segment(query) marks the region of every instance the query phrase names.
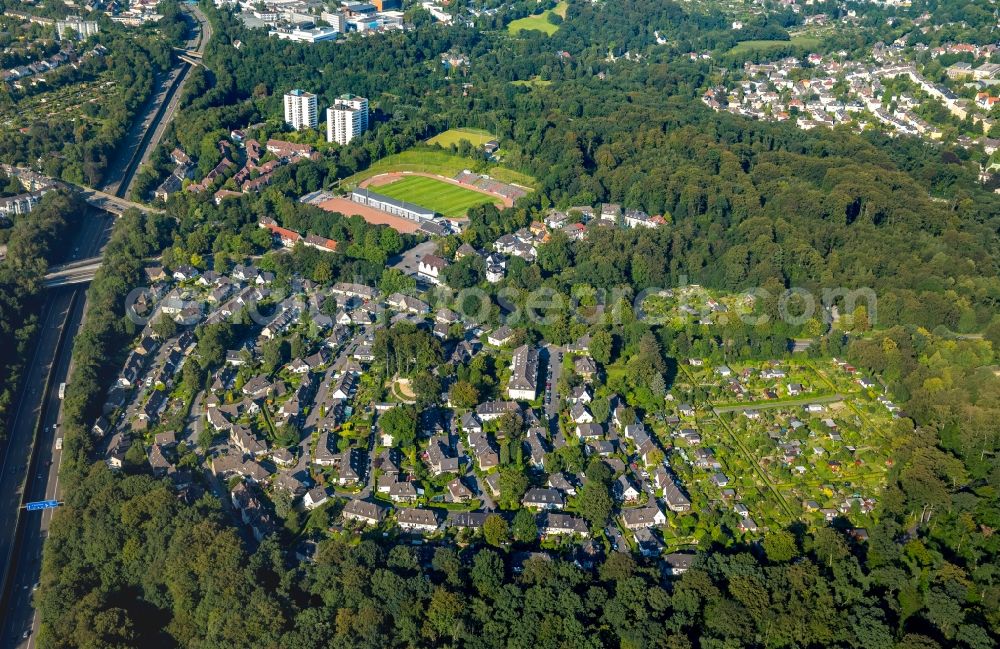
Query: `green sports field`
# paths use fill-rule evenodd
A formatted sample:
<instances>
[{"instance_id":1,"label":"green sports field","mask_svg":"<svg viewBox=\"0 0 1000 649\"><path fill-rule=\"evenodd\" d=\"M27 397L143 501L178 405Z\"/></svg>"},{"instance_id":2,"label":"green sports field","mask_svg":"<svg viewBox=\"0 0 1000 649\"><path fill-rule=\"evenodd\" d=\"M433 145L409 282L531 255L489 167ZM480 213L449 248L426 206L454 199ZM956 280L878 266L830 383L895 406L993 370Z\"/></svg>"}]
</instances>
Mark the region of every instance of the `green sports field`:
<instances>
[{"instance_id":1,"label":"green sports field","mask_svg":"<svg viewBox=\"0 0 1000 649\"><path fill-rule=\"evenodd\" d=\"M484 130L472 128L453 128L445 131L427 140L429 144L438 144L443 147L448 147L454 144L458 144L462 139L470 142L473 146L478 147L492 140L496 139L495 136Z\"/></svg>"},{"instance_id":2,"label":"green sports field","mask_svg":"<svg viewBox=\"0 0 1000 649\"><path fill-rule=\"evenodd\" d=\"M432 178L421 176L410 176L385 185L372 187L373 191L431 209L438 213L451 218L465 217L469 208L480 204L495 202L489 196Z\"/></svg>"},{"instance_id":3,"label":"green sports field","mask_svg":"<svg viewBox=\"0 0 1000 649\"><path fill-rule=\"evenodd\" d=\"M502 182L512 183L531 188L536 187L537 181L529 175L497 165L479 162L453 154L446 150L417 147L380 159L368 168L340 181L339 187L348 190L353 189L366 179L379 174L406 171L431 174L450 178L467 168L478 173L485 173Z\"/></svg>"}]
</instances>

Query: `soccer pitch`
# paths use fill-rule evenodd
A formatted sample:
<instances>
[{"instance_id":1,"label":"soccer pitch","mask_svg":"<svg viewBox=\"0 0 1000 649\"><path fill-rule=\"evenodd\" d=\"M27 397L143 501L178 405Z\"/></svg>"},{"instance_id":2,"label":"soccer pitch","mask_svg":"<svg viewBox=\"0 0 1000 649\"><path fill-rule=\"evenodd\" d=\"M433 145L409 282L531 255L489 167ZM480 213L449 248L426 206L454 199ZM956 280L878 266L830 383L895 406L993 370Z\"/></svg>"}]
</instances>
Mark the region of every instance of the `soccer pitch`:
<instances>
[{"instance_id":1,"label":"soccer pitch","mask_svg":"<svg viewBox=\"0 0 1000 649\"><path fill-rule=\"evenodd\" d=\"M465 217L469 208L480 204L497 202L487 195L432 178L421 176L410 176L387 184L372 187L372 191L394 198L414 203L432 210L447 217L454 218Z\"/></svg>"}]
</instances>

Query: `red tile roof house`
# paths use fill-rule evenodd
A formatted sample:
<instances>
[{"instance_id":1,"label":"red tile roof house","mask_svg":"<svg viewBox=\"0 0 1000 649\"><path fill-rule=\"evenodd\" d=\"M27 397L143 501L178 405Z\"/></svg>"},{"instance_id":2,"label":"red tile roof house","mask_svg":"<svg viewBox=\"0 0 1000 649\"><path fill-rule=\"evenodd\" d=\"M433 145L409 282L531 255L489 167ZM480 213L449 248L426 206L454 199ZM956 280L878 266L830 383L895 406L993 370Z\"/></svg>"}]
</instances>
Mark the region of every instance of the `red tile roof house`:
<instances>
[{"instance_id":1,"label":"red tile roof house","mask_svg":"<svg viewBox=\"0 0 1000 649\"><path fill-rule=\"evenodd\" d=\"M279 140L269 139L266 145L267 151L281 158L309 157L314 152L313 147L307 144L301 144Z\"/></svg>"},{"instance_id":2,"label":"red tile roof house","mask_svg":"<svg viewBox=\"0 0 1000 649\"><path fill-rule=\"evenodd\" d=\"M301 239L301 235L292 230L281 227L271 218L265 217L259 221L259 227L269 230L276 239L279 239L283 246L288 247L292 247L295 243Z\"/></svg>"},{"instance_id":3,"label":"red tile roof house","mask_svg":"<svg viewBox=\"0 0 1000 649\"><path fill-rule=\"evenodd\" d=\"M318 236L318 235L309 234L304 237L303 242L306 246L310 246L319 250L325 251L336 252L338 244L337 241Z\"/></svg>"}]
</instances>

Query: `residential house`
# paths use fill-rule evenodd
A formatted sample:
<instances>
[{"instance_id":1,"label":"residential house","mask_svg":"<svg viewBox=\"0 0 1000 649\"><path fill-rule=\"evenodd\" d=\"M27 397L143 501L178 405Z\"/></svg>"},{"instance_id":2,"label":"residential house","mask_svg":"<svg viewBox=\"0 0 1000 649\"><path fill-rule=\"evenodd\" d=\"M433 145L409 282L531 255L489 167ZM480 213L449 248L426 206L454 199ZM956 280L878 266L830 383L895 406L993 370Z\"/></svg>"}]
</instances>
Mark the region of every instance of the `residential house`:
<instances>
[{"instance_id":1,"label":"residential house","mask_svg":"<svg viewBox=\"0 0 1000 649\"><path fill-rule=\"evenodd\" d=\"M361 475L364 471L362 453L357 449L353 448L345 451L339 454L335 457L335 465L338 471L337 483L342 486L357 485L361 480Z\"/></svg>"},{"instance_id":2,"label":"residential house","mask_svg":"<svg viewBox=\"0 0 1000 649\"><path fill-rule=\"evenodd\" d=\"M482 426L479 420L473 412L465 412L460 419L460 428L468 434L478 433L482 433Z\"/></svg>"},{"instance_id":3,"label":"residential house","mask_svg":"<svg viewBox=\"0 0 1000 649\"><path fill-rule=\"evenodd\" d=\"M151 447L147 457L148 462L153 472L154 476L161 477L167 473L167 471L171 466L171 462L167 459L161 446L154 443Z\"/></svg>"},{"instance_id":4,"label":"residential house","mask_svg":"<svg viewBox=\"0 0 1000 649\"><path fill-rule=\"evenodd\" d=\"M589 537L589 531L587 526L583 519L571 515L555 512L547 511L540 514L538 520L538 528L543 535L577 535L583 537Z\"/></svg>"},{"instance_id":5,"label":"residential house","mask_svg":"<svg viewBox=\"0 0 1000 649\"><path fill-rule=\"evenodd\" d=\"M229 439L230 443L245 454L257 457L261 457L267 454L268 450L265 442L257 438L250 430L240 425L236 425L230 428Z\"/></svg>"},{"instance_id":6,"label":"residential house","mask_svg":"<svg viewBox=\"0 0 1000 649\"><path fill-rule=\"evenodd\" d=\"M532 401L537 397L538 385L538 352L533 346L523 345L514 352L511 365L511 376L508 382L507 392L510 399Z\"/></svg>"},{"instance_id":7,"label":"residential house","mask_svg":"<svg viewBox=\"0 0 1000 649\"><path fill-rule=\"evenodd\" d=\"M404 508L398 510L396 516L398 525L402 528L409 531L417 531L426 533L435 532L438 528L438 521L435 514L432 510L415 508Z\"/></svg>"},{"instance_id":8,"label":"residential house","mask_svg":"<svg viewBox=\"0 0 1000 649\"><path fill-rule=\"evenodd\" d=\"M579 385L572 389L570 395L567 400L572 404L586 404L591 402L593 397L590 387L585 385Z\"/></svg>"},{"instance_id":9,"label":"residential house","mask_svg":"<svg viewBox=\"0 0 1000 649\"><path fill-rule=\"evenodd\" d=\"M521 413L520 406L514 401L492 401L479 404L476 408L476 415L480 421L487 421L498 418L508 413Z\"/></svg>"},{"instance_id":10,"label":"residential house","mask_svg":"<svg viewBox=\"0 0 1000 649\"><path fill-rule=\"evenodd\" d=\"M515 333L509 326L504 325L487 335L487 341L491 346L501 347L506 345L513 341Z\"/></svg>"},{"instance_id":11,"label":"residential house","mask_svg":"<svg viewBox=\"0 0 1000 649\"><path fill-rule=\"evenodd\" d=\"M597 366L593 359L589 356L578 356L574 362L574 371L585 379L592 379L597 372Z\"/></svg>"},{"instance_id":12,"label":"residential house","mask_svg":"<svg viewBox=\"0 0 1000 649\"><path fill-rule=\"evenodd\" d=\"M639 528L632 533L643 557L652 557L659 556L663 550L663 545L649 528Z\"/></svg>"},{"instance_id":13,"label":"residential house","mask_svg":"<svg viewBox=\"0 0 1000 649\"><path fill-rule=\"evenodd\" d=\"M657 526L665 524L667 519L664 513L656 505L651 505L646 507L622 510L622 520L625 527L632 530Z\"/></svg>"},{"instance_id":14,"label":"residential house","mask_svg":"<svg viewBox=\"0 0 1000 649\"><path fill-rule=\"evenodd\" d=\"M687 512L691 510L691 503L689 499L675 483L671 478L662 486L663 492L663 497L671 511L679 513Z\"/></svg>"},{"instance_id":15,"label":"residential house","mask_svg":"<svg viewBox=\"0 0 1000 649\"><path fill-rule=\"evenodd\" d=\"M481 433L473 433L468 436L469 447L476 459L478 465L481 471L486 471L499 465L499 455L486 435Z\"/></svg>"},{"instance_id":16,"label":"residential house","mask_svg":"<svg viewBox=\"0 0 1000 649\"><path fill-rule=\"evenodd\" d=\"M614 490L615 494L618 498L626 503L634 502L638 500L641 494L639 490L627 475L624 474L619 477L614 485Z\"/></svg>"},{"instance_id":17,"label":"residential house","mask_svg":"<svg viewBox=\"0 0 1000 649\"><path fill-rule=\"evenodd\" d=\"M435 285L443 283L443 271L449 265L448 261L436 255L428 254L422 257L418 262L418 276L423 279Z\"/></svg>"},{"instance_id":18,"label":"residential house","mask_svg":"<svg viewBox=\"0 0 1000 649\"><path fill-rule=\"evenodd\" d=\"M446 436L434 436L429 442L426 454L427 464L431 471L435 476L450 472L457 472L459 469L459 462L457 457L453 456L450 452L450 445Z\"/></svg>"},{"instance_id":19,"label":"residential house","mask_svg":"<svg viewBox=\"0 0 1000 649\"><path fill-rule=\"evenodd\" d=\"M390 488L389 494L390 498L393 502L407 502L405 503L415 502L418 496L416 488L412 482L395 482Z\"/></svg>"},{"instance_id":20,"label":"residential house","mask_svg":"<svg viewBox=\"0 0 1000 649\"><path fill-rule=\"evenodd\" d=\"M334 466L337 464L339 455L331 451L329 444L329 431L323 431L320 435L313 457L313 463L320 466Z\"/></svg>"},{"instance_id":21,"label":"residential house","mask_svg":"<svg viewBox=\"0 0 1000 649\"><path fill-rule=\"evenodd\" d=\"M383 520L385 513L385 509L377 504L371 502L360 500L351 500L343 507L342 514L345 520L359 521L367 525L376 525Z\"/></svg>"},{"instance_id":22,"label":"residential house","mask_svg":"<svg viewBox=\"0 0 1000 649\"><path fill-rule=\"evenodd\" d=\"M478 530L482 528L488 515L486 512L468 512L452 511L448 513L445 523L446 527L462 530L467 529Z\"/></svg>"},{"instance_id":23,"label":"residential house","mask_svg":"<svg viewBox=\"0 0 1000 649\"><path fill-rule=\"evenodd\" d=\"M618 218L622 216L622 207L618 204L606 203L601 205L600 219L605 221L609 221L613 223L617 222Z\"/></svg>"},{"instance_id":24,"label":"residential house","mask_svg":"<svg viewBox=\"0 0 1000 649\"><path fill-rule=\"evenodd\" d=\"M552 473L548 478L547 485L550 487L558 490L570 496L576 495L576 489L563 472Z\"/></svg>"},{"instance_id":25,"label":"residential house","mask_svg":"<svg viewBox=\"0 0 1000 649\"><path fill-rule=\"evenodd\" d=\"M398 311L405 311L417 314L425 314L430 312L430 308L428 304L416 298L399 293L394 293L387 298L387 304Z\"/></svg>"},{"instance_id":26,"label":"residential house","mask_svg":"<svg viewBox=\"0 0 1000 649\"><path fill-rule=\"evenodd\" d=\"M289 473L279 473L274 484L276 488L290 494L294 497L302 495L307 491L307 487L300 479Z\"/></svg>"},{"instance_id":27,"label":"residential house","mask_svg":"<svg viewBox=\"0 0 1000 649\"><path fill-rule=\"evenodd\" d=\"M664 555L663 559L667 575L672 576L679 576L689 570L694 563L696 558L695 554L675 553Z\"/></svg>"},{"instance_id":28,"label":"residential house","mask_svg":"<svg viewBox=\"0 0 1000 649\"><path fill-rule=\"evenodd\" d=\"M522 499L522 504L526 507L533 509L543 510L554 509L562 509L565 504L564 498L560 492L555 489L549 488L530 488Z\"/></svg>"},{"instance_id":29,"label":"residential house","mask_svg":"<svg viewBox=\"0 0 1000 649\"><path fill-rule=\"evenodd\" d=\"M315 487L307 492L303 498L303 503L307 510L312 510L326 503L329 499L329 493L325 487Z\"/></svg>"},{"instance_id":30,"label":"residential house","mask_svg":"<svg viewBox=\"0 0 1000 649\"><path fill-rule=\"evenodd\" d=\"M594 423L594 417L584 403L580 402L575 402L570 410L570 420L579 425Z\"/></svg>"},{"instance_id":31,"label":"residential house","mask_svg":"<svg viewBox=\"0 0 1000 649\"><path fill-rule=\"evenodd\" d=\"M544 468L546 456L552 450L545 435L544 429L538 428L533 428L528 431L525 440L528 449L530 465L540 468Z\"/></svg>"},{"instance_id":32,"label":"residential house","mask_svg":"<svg viewBox=\"0 0 1000 649\"><path fill-rule=\"evenodd\" d=\"M603 437L604 433L603 427L599 424L595 423L583 423L576 426L576 433L579 439L586 441L600 439Z\"/></svg>"},{"instance_id":33,"label":"residential house","mask_svg":"<svg viewBox=\"0 0 1000 649\"><path fill-rule=\"evenodd\" d=\"M462 503L467 502L473 498L473 492L462 483L461 479L456 477L450 482L447 485L448 494L451 502L458 503Z\"/></svg>"}]
</instances>

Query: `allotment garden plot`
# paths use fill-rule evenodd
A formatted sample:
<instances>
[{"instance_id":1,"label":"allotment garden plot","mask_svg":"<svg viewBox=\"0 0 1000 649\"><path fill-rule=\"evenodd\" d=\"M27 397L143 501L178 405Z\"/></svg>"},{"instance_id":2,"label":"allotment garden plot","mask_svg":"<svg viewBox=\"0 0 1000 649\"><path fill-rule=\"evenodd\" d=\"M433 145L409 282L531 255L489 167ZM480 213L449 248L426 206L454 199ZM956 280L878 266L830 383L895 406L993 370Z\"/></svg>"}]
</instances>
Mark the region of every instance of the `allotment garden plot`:
<instances>
[{"instance_id":1,"label":"allotment garden plot","mask_svg":"<svg viewBox=\"0 0 1000 649\"><path fill-rule=\"evenodd\" d=\"M882 395L880 387L858 376L849 365L829 360L714 364L694 358L681 368L676 388L692 402L677 405L678 421L673 434L676 451L671 462L690 484L694 504L709 507L722 503L721 511L738 513L732 526L746 532L799 520L816 523L842 516L856 525L864 524L884 481L892 456L895 406Z\"/></svg>"}]
</instances>

